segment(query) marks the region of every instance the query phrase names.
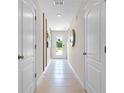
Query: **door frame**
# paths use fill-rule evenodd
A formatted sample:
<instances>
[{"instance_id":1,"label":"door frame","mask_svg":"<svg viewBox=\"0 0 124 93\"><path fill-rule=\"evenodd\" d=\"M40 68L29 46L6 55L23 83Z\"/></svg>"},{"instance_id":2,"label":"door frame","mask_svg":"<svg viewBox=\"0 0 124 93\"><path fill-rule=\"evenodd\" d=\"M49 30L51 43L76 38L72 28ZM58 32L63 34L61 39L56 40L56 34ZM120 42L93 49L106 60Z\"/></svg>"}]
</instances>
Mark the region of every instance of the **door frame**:
<instances>
[{"instance_id":1,"label":"door frame","mask_svg":"<svg viewBox=\"0 0 124 93\"><path fill-rule=\"evenodd\" d=\"M67 59L67 42L66 45L66 51L65 49L66 53L65 52L66 56L61 58L57 57L59 58L55 57L53 57L53 52L52 54L53 50L52 52L53 46L53 41L52 43L53 38L52 34L53 36L53 33L59 33L59 32L63 34L62 32L64 32L67 40L67 34L65 34L69 32L65 31L51 31L51 46L50 53L51 51L50 55L51 53L51 58L54 59ZM65 46L65 45L64 44L64 46Z\"/></svg>"},{"instance_id":2,"label":"door frame","mask_svg":"<svg viewBox=\"0 0 124 93\"><path fill-rule=\"evenodd\" d=\"M45 45L46 49L45 50L46 53L46 57L45 60L46 58L46 62L45 66L47 66L48 62L47 64L47 37L48 29L48 25L47 21L48 22L46 17L45 21L45 25L46 23L45 28L46 28L45 35L46 33L45 38Z\"/></svg>"},{"instance_id":3,"label":"door frame","mask_svg":"<svg viewBox=\"0 0 124 93\"><path fill-rule=\"evenodd\" d=\"M36 77L37 79L36 67L36 47L37 49L36 40L36 17L37 19L36 12L36 7L34 11L35 13L35 17L34 22L35 20L35 24L34 28L35 26L34 31L34 58L35 56L34 61L35 73L35 90L36 92L37 81Z\"/></svg>"}]
</instances>

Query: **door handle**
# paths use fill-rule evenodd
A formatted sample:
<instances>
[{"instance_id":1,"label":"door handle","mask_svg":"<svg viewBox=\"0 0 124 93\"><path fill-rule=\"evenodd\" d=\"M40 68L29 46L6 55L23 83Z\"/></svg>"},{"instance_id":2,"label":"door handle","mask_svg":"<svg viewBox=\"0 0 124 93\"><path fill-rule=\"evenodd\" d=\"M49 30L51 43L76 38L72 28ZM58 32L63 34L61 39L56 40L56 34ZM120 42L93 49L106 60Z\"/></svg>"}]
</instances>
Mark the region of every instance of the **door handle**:
<instances>
[{"instance_id":1,"label":"door handle","mask_svg":"<svg viewBox=\"0 0 124 93\"><path fill-rule=\"evenodd\" d=\"M83 55L87 55L86 51L85 53L84 51Z\"/></svg>"},{"instance_id":2,"label":"door handle","mask_svg":"<svg viewBox=\"0 0 124 93\"><path fill-rule=\"evenodd\" d=\"M18 55L18 59L23 59L25 57L22 55Z\"/></svg>"}]
</instances>

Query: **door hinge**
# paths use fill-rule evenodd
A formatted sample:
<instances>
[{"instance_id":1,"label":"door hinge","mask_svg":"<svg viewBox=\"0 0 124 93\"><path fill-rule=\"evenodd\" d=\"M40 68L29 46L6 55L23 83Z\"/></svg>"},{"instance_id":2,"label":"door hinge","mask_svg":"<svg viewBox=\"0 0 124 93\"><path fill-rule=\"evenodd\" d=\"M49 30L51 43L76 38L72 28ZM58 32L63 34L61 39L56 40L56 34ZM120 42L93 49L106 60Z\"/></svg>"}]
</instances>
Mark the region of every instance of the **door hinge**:
<instances>
[{"instance_id":1,"label":"door hinge","mask_svg":"<svg viewBox=\"0 0 124 93\"><path fill-rule=\"evenodd\" d=\"M35 43L35 48L36 50L37 46Z\"/></svg>"},{"instance_id":2,"label":"door hinge","mask_svg":"<svg viewBox=\"0 0 124 93\"><path fill-rule=\"evenodd\" d=\"M35 72L35 77L36 79L37 75Z\"/></svg>"},{"instance_id":3,"label":"door hinge","mask_svg":"<svg viewBox=\"0 0 124 93\"><path fill-rule=\"evenodd\" d=\"M35 15L35 21L37 19Z\"/></svg>"},{"instance_id":4,"label":"door hinge","mask_svg":"<svg viewBox=\"0 0 124 93\"><path fill-rule=\"evenodd\" d=\"M104 52L106 55L106 45L104 48Z\"/></svg>"}]
</instances>

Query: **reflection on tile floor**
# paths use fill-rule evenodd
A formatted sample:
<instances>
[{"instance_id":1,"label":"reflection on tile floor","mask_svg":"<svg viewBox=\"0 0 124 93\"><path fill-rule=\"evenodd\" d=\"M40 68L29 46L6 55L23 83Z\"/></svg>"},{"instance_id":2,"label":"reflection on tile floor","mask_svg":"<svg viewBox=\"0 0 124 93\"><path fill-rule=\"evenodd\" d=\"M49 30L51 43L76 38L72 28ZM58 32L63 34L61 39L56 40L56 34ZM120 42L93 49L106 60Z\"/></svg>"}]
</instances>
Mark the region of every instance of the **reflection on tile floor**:
<instances>
[{"instance_id":1,"label":"reflection on tile floor","mask_svg":"<svg viewBox=\"0 0 124 93\"><path fill-rule=\"evenodd\" d=\"M36 89L36 92L34 93L85 93L81 87L80 83L77 80L69 66L66 60L51 60L51 62L50 62L48 67L44 73L43 76Z\"/></svg>"}]
</instances>

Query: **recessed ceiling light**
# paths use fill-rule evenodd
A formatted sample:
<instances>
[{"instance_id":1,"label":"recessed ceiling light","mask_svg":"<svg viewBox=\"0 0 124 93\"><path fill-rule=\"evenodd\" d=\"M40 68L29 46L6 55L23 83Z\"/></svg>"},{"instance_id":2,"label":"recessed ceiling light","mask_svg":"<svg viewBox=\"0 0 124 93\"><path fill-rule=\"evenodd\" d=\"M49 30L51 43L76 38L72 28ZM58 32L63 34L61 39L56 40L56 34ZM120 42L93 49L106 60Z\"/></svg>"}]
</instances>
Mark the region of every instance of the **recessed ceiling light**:
<instances>
[{"instance_id":1,"label":"recessed ceiling light","mask_svg":"<svg viewBox=\"0 0 124 93\"><path fill-rule=\"evenodd\" d=\"M59 13L59 14L56 15L59 17L63 16Z\"/></svg>"}]
</instances>

